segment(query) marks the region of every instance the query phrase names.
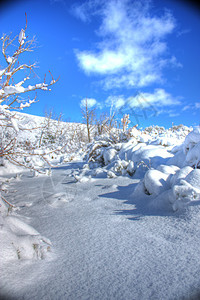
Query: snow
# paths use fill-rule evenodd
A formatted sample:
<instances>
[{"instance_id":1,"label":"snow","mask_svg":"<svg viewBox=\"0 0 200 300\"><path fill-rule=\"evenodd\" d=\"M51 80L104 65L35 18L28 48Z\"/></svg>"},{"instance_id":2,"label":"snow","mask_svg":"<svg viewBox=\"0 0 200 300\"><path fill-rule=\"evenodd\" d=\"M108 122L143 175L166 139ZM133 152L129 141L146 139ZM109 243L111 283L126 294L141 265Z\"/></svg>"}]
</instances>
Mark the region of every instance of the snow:
<instances>
[{"instance_id":1,"label":"snow","mask_svg":"<svg viewBox=\"0 0 200 300\"><path fill-rule=\"evenodd\" d=\"M1 262L1 294L18 299L140 299L181 299L181 297L187 297L198 292L200 267L199 216L200 212L198 206L191 206L187 214L181 217L172 213L162 214L156 209L149 209L146 198L139 199L131 197L138 180L126 177L96 179L92 181L75 183L71 176L71 170L75 171L82 168L82 164L73 162L61 168L53 170L52 183L49 177L31 178L24 174L19 182L13 182L12 189L18 187L19 192L15 193L15 202L17 206L22 200L22 195L27 194L26 201L32 204L29 208L22 206L19 213L25 215L27 221L43 235L48 237L53 245L52 250L47 252L48 258L39 261L35 258L30 261L24 258L19 260L13 258L11 264L6 258L6 262ZM54 201L56 201L56 192L58 188L61 193L65 192L68 202L63 202L57 194L58 205L52 205L48 191L55 195ZM30 234L36 234L32 230Z\"/></svg>"},{"instance_id":2,"label":"snow","mask_svg":"<svg viewBox=\"0 0 200 300\"><path fill-rule=\"evenodd\" d=\"M0 72L0 77L1 79L2 75L4 75L6 71L7 68L3 69L1 69Z\"/></svg>"},{"instance_id":3,"label":"snow","mask_svg":"<svg viewBox=\"0 0 200 300\"><path fill-rule=\"evenodd\" d=\"M194 145L200 142L200 127L196 127L196 128L186 136L184 144L184 152L186 153L194 147Z\"/></svg>"},{"instance_id":4,"label":"snow","mask_svg":"<svg viewBox=\"0 0 200 300\"><path fill-rule=\"evenodd\" d=\"M28 87L23 87L22 84L30 77L27 77L22 81L14 85L5 86L1 89L0 90L0 96L5 97L10 95L21 94L27 92L33 91L37 89L47 90L51 90L49 89L48 88L49 84L42 83L34 85L28 85ZM1 69L0 74L0 76L4 75L4 71L3 73ZM8 59L11 63L11 58L9 59L8 57ZM9 75L7 72L5 75ZM14 72L14 71L15 70L11 71ZM52 84L55 82L51 83Z\"/></svg>"},{"instance_id":5,"label":"snow","mask_svg":"<svg viewBox=\"0 0 200 300\"><path fill-rule=\"evenodd\" d=\"M47 171L49 176L31 173L13 165L6 161L0 168L1 197L0 202L0 293L1 298L28 299L137 299L198 299L200 292L200 178L199 159L200 131L199 126L193 129L182 125L166 129L162 127L154 126L141 130L135 128L124 133L114 132L109 136L100 136L87 146L70 138L75 132L85 132L85 126L60 122L59 126L67 132L63 137L67 143L63 149L62 140L56 139L57 153L51 153L51 144L46 144L41 149L33 149L34 158L26 156L27 163L33 164L45 170L46 165L40 161L38 155L46 155L54 167ZM42 118L20 114L16 114L18 129L24 128L28 125L30 129L36 127L36 131L20 131L17 136L17 141L20 145L27 141L36 142L46 121ZM57 121L51 121L51 136L58 127Z\"/></svg>"},{"instance_id":6,"label":"snow","mask_svg":"<svg viewBox=\"0 0 200 300\"><path fill-rule=\"evenodd\" d=\"M26 40L25 34L25 30L23 29L21 29L18 40L19 40L20 45L23 45L24 43L25 38Z\"/></svg>"},{"instance_id":7,"label":"snow","mask_svg":"<svg viewBox=\"0 0 200 300\"><path fill-rule=\"evenodd\" d=\"M185 178L186 181L194 187L199 188L200 186L200 171L199 169L195 169L191 171Z\"/></svg>"},{"instance_id":8,"label":"snow","mask_svg":"<svg viewBox=\"0 0 200 300\"><path fill-rule=\"evenodd\" d=\"M16 132L19 132L18 124L16 120L14 118L10 118L12 125L12 126Z\"/></svg>"},{"instance_id":9,"label":"snow","mask_svg":"<svg viewBox=\"0 0 200 300\"><path fill-rule=\"evenodd\" d=\"M14 58L9 56L7 58L7 62L10 64L13 62Z\"/></svg>"},{"instance_id":10,"label":"snow","mask_svg":"<svg viewBox=\"0 0 200 300\"><path fill-rule=\"evenodd\" d=\"M117 152L116 150L111 148L112 149L104 149L103 154L103 158L106 165L111 162L112 162L112 161L114 158Z\"/></svg>"},{"instance_id":11,"label":"snow","mask_svg":"<svg viewBox=\"0 0 200 300\"><path fill-rule=\"evenodd\" d=\"M168 174L163 173L158 170L151 170L153 169L149 170L145 173L144 182L144 184L146 188L150 195L151 194L158 195L167 189L166 185L166 181L168 177Z\"/></svg>"},{"instance_id":12,"label":"snow","mask_svg":"<svg viewBox=\"0 0 200 300\"><path fill-rule=\"evenodd\" d=\"M189 150L186 156L186 163L192 166L197 166L195 167L199 166L200 160L200 141L199 143L195 145L192 149Z\"/></svg>"},{"instance_id":13,"label":"snow","mask_svg":"<svg viewBox=\"0 0 200 300\"><path fill-rule=\"evenodd\" d=\"M0 199L0 217L1 229L0 234L1 238L0 259L0 265L3 266L7 261L7 263L15 261L17 259L41 259L45 257L45 252L48 252L50 249L50 241L42 237L35 229L24 222L20 218L20 217L14 214L9 216L9 211L4 202Z\"/></svg>"},{"instance_id":14,"label":"snow","mask_svg":"<svg viewBox=\"0 0 200 300\"><path fill-rule=\"evenodd\" d=\"M10 94L23 93L25 90L25 88L21 86L16 86L18 85L13 86L9 85L11 86L5 86L4 88L4 92L6 95Z\"/></svg>"}]
</instances>

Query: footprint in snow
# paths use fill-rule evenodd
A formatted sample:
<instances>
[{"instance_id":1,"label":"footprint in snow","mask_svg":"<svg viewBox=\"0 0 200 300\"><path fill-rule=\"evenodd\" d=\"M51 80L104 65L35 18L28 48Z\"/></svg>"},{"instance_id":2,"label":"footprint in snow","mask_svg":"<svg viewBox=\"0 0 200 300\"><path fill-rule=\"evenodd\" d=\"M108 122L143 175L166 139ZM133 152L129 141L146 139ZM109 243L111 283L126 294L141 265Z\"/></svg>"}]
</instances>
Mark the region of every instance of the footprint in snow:
<instances>
[{"instance_id":1,"label":"footprint in snow","mask_svg":"<svg viewBox=\"0 0 200 300\"><path fill-rule=\"evenodd\" d=\"M72 195L65 193L57 193L53 194L50 198L48 202L51 203L49 204L56 207L58 206L64 204L62 203L67 203L72 201L73 199L73 195Z\"/></svg>"},{"instance_id":2,"label":"footprint in snow","mask_svg":"<svg viewBox=\"0 0 200 300\"><path fill-rule=\"evenodd\" d=\"M49 203L47 204L49 204L55 207L72 201L75 199L76 191L76 186L68 185L63 185L63 179L60 181L58 181L51 177L47 177L43 184L42 191L41 189L43 199Z\"/></svg>"}]
</instances>

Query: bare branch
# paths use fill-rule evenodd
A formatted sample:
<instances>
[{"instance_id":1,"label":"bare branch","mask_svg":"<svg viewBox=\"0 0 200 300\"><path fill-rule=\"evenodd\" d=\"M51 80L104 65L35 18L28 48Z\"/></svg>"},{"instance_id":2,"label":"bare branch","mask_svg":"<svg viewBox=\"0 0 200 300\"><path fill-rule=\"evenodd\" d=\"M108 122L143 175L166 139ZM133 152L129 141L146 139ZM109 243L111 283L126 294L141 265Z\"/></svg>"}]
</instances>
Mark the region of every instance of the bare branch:
<instances>
[{"instance_id":1,"label":"bare branch","mask_svg":"<svg viewBox=\"0 0 200 300\"><path fill-rule=\"evenodd\" d=\"M9 202L1 195L2 196L0 196L3 201L11 207L17 207L15 206Z\"/></svg>"},{"instance_id":2,"label":"bare branch","mask_svg":"<svg viewBox=\"0 0 200 300\"><path fill-rule=\"evenodd\" d=\"M30 165L27 160L30 157L39 157L41 161L50 165L47 158L48 155L62 149L55 149L48 152L36 152L36 146L30 147L26 145L21 146L20 142L17 138L18 133L23 130L27 130L31 131L40 128L40 127L31 128L23 127L13 110L21 110L26 107L29 107L31 104L36 102L37 93L33 100L27 99L23 99L21 96L30 92L41 90L49 91L52 85L56 83L59 78L55 80L50 71L51 81L48 83L45 76L44 82L26 85L26 81L30 80L30 76L27 76L27 69L31 75L37 63L24 63L20 64L19 59L24 52L29 52L33 51L33 47L34 39L29 40L26 34L28 21L27 20L27 14L25 13L26 20L25 29L22 28L19 34L12 39L10 35L5 35L0 39L2 43L2 53L5 59L6 65L0 72L1 85L0 86L0 127L1 131L0 148L0 158L6 158L12 163L38 172L43 173L40 169L40 167L36 168L33 160ZM21 81L15 82L14 78L24 72L26 72ZM18 41L18 45L14 45L14 41ZM15 46L14 51L12 51L11 46Z\"/></svg>"}]
</instances>

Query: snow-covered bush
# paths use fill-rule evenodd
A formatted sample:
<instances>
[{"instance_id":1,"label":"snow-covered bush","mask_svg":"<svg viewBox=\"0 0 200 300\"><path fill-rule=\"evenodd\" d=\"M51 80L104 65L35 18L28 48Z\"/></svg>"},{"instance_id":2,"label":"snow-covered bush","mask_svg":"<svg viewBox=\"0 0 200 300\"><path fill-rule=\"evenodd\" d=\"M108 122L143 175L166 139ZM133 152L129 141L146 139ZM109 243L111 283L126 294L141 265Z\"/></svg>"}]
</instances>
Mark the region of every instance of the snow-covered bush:
<instances>
[{"instance_id":1,"label":"snow-covered bush","mask_svg":"<svg viewBox=\"0 0 200 300\"><path fill-rule=\"evenodd\" d=\"M111 109L113 108L111 105L110 110L110 114L108 115L104 112L100 114L100 116L96 118L96 132L95 136L99 136L109 134L114 131L116 131L117 127L117 120L115 119L116 113L116 112Z\"/></svg>"},{"instance_id":2,"label":"snow-covered bush","mask_svg":"<svg viewBox=\"0 0 200 300\"><path fill-rule=\"evenodd\" d=\"M122 128L122 129L124 133L128 128L128 126L131 121L129 119L129 114L125 114L121 120Z\"/></svg>"},{"instance_id":3,"label":"snow-covered bush","mask_svg":"<svg viewBox=\"0 0 200 300\"><path fill-rule=\"evenodd\" d=\"M149 196L149 204L159 209L164 209L176 211L181 210L187 207L192 201L196 201L200 199L200 170L196 169L195 170L190 167L185 167L181 169L175 166L170 166L170 168L164 168L167 166L162 166L155 169L151 169L147 171L142 182L140 182L133 193L133 197L138 197L140 192L140 198L143 193Z\"/></svg>"},{"instance_id":4,"label":"snow-covered bush","mask_svg":"<svg viewBox=\"0 0 200 300\"><path fill-rule=\"evenodd\" d=\"M154 168L152 168L146 172L141 185L136 188L136 192L141 191L149 195L153 205L160 207L167 206L175 211L182 209L188 206L191 202L200 200L200 172L199 168L200 160L200 131L199 127L197 127L185 137L185 141L177 149L177 151L172 149L173 157L167 160L165 165L154 164Z\"/></svg>"},{"instance_id":5,"label":"snow-covered bush","mask_svg":"<svg viewBox=\"0 0 200 300\"><path fill-rule=\"evenodd\" d=\"M129 161L125 160L123 160L117 159L114 165L111 169L115 174L120 175L118 174L123 175L127 175L127 174L131 176L135 173L135 169L134 162L130 160Z\"/></svg>"},{"instance_id":6,"label":"snow-covered bush","mask_svg":"<svg viewBox=\"0 0 200 300\"><path fill-rule=\"evenodd\" d=\"M181 125L167 129L163 127L154 126L143 130L138 130L135 126L129 133L129 137L124 141L119 139L116 144L109 136L103 136L89 145L87 157L88 162L93 162L93 174L90 170L84 173L84 175L90 174L90 176L100 176L107 175L108 178L113 178L119 175L124 175L139 176L142 180L135 189L134 196L142 195L148 195L149 199L149 204L157 207L175 211L186 207L193 201L199 200L200 182L200 174L198 169L200 161L200 131L199 127L193 130L186 126Z\"/></svg>"}]
</instances>

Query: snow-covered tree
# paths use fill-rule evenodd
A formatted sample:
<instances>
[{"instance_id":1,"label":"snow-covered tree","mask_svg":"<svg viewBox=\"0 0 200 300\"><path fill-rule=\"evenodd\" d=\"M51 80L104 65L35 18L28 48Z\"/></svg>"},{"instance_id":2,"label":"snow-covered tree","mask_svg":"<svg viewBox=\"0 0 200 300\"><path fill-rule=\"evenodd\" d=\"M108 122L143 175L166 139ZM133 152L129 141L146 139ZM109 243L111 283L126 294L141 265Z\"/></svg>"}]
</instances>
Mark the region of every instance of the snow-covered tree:
<instances>
[{"instance_id":1,"label":"snow-covered tree","mask_svg":"<svg viewBox=\"0 0 200 300\"><path fill-rule=\"evenodd\" d=\"M36 95L32 100L27 95L34 91L41 90L48 91L52 85L56 82L50 72L51 80L46 83L46 74L44 77L44 81L36 84L28 84L29 81L33 79L34 70L36 66L36 63L25 63L24 60L23 54L27 52L33 52L34 48L34 38L30 39L26 37L27 23L27 17L26 20L26 24L24 29L21 29L20 33L13 38L9 35L5 34L1 37L2 48L1 49L4 62L0 62L0 131L1 138L0 147L0 155L1 163L2 165L5 158L13 163L34 169L34 163L30 165L30 156L38 157L46 161L44 150L39 152L33 147L28 149L20 148L17 138L21 131L30 130L32 129L26 126L21 122L18 112L36 102Z\"/></svg>"}]
</instances>

